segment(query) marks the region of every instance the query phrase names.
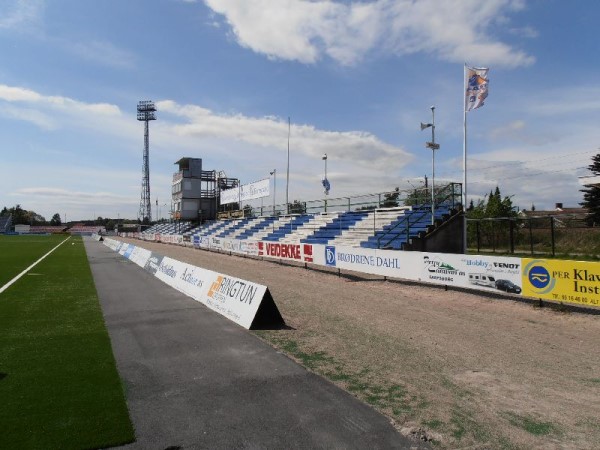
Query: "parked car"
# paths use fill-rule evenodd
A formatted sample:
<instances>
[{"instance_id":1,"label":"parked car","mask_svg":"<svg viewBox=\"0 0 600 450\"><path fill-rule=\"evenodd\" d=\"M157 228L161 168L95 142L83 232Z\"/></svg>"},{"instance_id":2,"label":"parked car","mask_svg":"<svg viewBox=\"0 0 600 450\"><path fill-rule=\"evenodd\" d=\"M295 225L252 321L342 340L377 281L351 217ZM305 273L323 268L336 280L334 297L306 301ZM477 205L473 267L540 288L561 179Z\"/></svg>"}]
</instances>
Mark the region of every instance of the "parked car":
<instances>
[{"instance_id":1,"label":"parked car","mask_svg":"<svg viewBox=\"0 0 600 450\"><path fill-rule=\"evenodd\" d=\"M514 293L518 294L521 293L521 288L510 281L508 280L500 279L495 281L495 287L500 290L510 293Z\"/></svg>"}]
</instances>

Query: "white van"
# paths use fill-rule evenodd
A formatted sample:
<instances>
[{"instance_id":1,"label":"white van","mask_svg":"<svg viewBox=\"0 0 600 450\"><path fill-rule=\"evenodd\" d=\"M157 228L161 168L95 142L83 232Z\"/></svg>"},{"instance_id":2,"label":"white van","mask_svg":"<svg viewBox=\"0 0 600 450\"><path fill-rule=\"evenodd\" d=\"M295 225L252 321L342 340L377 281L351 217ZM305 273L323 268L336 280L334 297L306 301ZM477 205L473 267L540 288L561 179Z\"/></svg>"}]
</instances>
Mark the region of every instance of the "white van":
<instances>
[{"instance_id":1,"label":"white van","mask_svg":"<svg viewBox=\"0 0 600 450\"><path fill-rule=\"evenodd\" d=\"M489 287L495 288L495 283L496 281L494 277L486 274L480 273L469 273L469 281L471 284Z\"/></svg>"}]
</instances>

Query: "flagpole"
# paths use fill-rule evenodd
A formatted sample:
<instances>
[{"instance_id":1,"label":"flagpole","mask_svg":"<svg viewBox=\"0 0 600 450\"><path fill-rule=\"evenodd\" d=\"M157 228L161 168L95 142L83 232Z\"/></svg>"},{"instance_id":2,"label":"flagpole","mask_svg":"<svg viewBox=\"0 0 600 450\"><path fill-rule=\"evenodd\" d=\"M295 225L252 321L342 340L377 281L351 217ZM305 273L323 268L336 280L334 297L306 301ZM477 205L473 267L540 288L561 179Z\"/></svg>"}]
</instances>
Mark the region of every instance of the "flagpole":
<instances>
[{"instance_id":1,"label":"flagpole","mask_svg":"<svg viewBox=\"0 0 600 450\"><path fill-rule=\"evenodd\" d=\"M464 64L463 79L464 84L463 95L463 115L464 113L463 122L463 184L462 188L463 196L463 253L467 255L467 182L467 113L466 102L467 82L466 75L467 63Z\"/></svg>"},{"instance_id":2,"label":"flagpole","mask_svg":"<svg viewBox=\"0 0 600 450\"><path fill-rule=\"evenodd\" d=\"M288 129L287 152L287 165L286 188L286 214L290 215L289 214L289 172L290 150L290 140L291 124L291 120L289 116L288 118Z\"/></svg>"}]
</instances>

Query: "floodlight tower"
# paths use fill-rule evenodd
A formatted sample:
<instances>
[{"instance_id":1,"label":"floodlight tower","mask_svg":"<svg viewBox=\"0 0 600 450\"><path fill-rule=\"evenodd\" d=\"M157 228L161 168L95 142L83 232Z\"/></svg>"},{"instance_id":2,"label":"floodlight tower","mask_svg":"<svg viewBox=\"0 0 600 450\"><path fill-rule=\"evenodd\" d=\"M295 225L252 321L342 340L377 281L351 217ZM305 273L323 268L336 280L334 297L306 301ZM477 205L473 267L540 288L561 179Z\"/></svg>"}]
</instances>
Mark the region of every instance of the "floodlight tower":
<instances>
[{"instance_id":1,"label":"floodlight tower","mask_svg":"<svg viewBox=\"0 0 600 450\"><path fill-rule=\"evenodd\" d=\"M144 144L142 176L142 185L140 205L138 216L143 221L151 221L151 214L150 185L149 168L149 120L156 120L155 114L156 108L152 101L139 101L137 107L137 121L144 121Z\"/></svg>"}]
</instances>

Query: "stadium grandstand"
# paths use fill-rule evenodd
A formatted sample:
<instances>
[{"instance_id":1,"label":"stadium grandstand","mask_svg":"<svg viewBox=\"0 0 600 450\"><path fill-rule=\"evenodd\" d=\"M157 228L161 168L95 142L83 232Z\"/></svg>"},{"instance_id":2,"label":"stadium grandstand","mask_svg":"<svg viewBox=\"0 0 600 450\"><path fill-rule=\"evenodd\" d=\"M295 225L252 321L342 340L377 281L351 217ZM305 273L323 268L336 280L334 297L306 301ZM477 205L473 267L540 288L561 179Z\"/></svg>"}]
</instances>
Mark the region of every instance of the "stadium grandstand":
<instances>
[{"instance_id":1,"label":"stadium grandstand","mask_svg":"<svg viewBox=\"0 0 600 450\"><path fill-rule=\"evenodd\" d=\"M401 250L410 250L413 242L419 239L425 239L461 216L457 207L448 202L438 204L432 220L431 206L427 204L356 211L341 211L273 216L246 217L239 219L211 220L195 226L190 221L157 224L141 233L134 234L145 240L158 240L182 244L196 242L202 239L232 239L252 241L267 241L287 243L299 242L304 243ZM454 231L460 240L460 229Z\"/></svg>"}]
</instances>

